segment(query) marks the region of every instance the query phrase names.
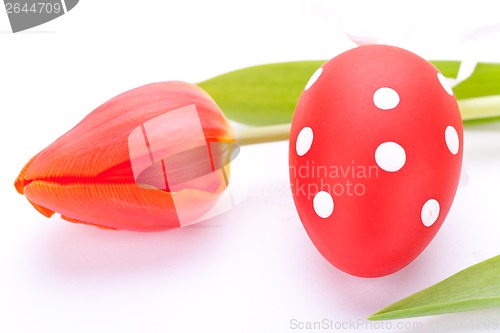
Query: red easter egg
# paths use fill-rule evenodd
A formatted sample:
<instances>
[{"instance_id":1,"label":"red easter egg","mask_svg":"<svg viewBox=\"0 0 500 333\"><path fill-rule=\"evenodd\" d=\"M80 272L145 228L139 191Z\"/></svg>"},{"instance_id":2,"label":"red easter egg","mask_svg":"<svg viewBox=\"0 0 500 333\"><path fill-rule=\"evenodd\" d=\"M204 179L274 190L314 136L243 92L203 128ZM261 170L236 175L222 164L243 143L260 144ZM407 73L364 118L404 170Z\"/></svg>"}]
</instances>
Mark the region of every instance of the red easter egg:
<instances>
[{"instance_id":1,"label":"red easter egg","mask_svg":"<svg viewBox=\"0 0 500 333\"><path fill-rule=\"evenodd\" d=\"M446 79L431 63L408 51L396 47L383 45L365 45L345 52L327 62L313 74L297 104L292 124L289 159L291 188L299 216L310 238L318 250L331 264L350 274L363 277L379 277L398 271L410 263L423 251L439 230L451 206L460 178L463 149L463 126L456 99Z\"/></svg>"}]
</instances>

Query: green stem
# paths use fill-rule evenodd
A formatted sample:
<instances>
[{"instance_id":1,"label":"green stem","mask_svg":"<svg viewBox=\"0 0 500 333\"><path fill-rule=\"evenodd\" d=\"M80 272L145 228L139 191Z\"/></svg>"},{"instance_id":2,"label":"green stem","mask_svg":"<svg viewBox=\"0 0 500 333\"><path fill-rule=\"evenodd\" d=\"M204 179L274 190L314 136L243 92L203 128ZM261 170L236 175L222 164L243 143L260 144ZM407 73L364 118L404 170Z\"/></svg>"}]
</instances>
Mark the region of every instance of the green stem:
<instances>
[{"instance_id":1,"label":"green stem","mask_svg":"<svg viewBox=\"0 0 500 333\"><path fill-rule=\"evenodd\" d=\"M270 142L277 141L288 140L290 135L291 124L287 124L273 125L268 126L252 127L245 127L237 130L237 142L240 146L254 144Z\"/></svg>"},{"instance_id":2,"label":"green stem","mask_svg":"<svg viewBox=\"0 0 500 333\"><path fill-rule=\"evenodd\" d=\"M500 115L500 95L489 95L491 96L478 97L474 98L460 99L458 101L463 121L488 118L499 117Z\"/></svg>"}]
</instances>

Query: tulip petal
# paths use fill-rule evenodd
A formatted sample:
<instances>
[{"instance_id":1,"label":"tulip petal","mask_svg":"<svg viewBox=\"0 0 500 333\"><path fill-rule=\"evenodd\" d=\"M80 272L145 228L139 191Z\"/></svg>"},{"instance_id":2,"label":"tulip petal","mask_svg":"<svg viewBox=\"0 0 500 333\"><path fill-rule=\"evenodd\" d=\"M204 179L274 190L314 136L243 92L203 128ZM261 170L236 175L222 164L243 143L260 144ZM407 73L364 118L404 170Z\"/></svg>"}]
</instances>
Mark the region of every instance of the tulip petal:
<instances>
[{"instance_id":1,"label":"tulip petal","mask_svg":"<svg viewBox=\"0 0 500 333\"><path fill-rule=\"evenodd\" d=\"M31 161L31 165L25 172L24 178L67 182L74 182L90 178L98 178L102 182L115 182L117 178L122 183L133 183L134 179L131 167L127 139L131 132L141 123L170 111L190 105L195 104L198 110L206 139L213 139L224 141L234 141L234 134L228 131L228 122L210 97L199 87L183 82L162 82L151 84L137 88L119 95L100 106L86 117L76 126L45 149ZM165 133L181 133L185 135L189 128L184 128L183 119L178 118L165 129ZM109 171L120 166L121 174L117 175Z\"/></svg>"},{"instance_id":2,"label":"tulip petal","mask_svg":"<svg viewBox=\"0 0 500 333\"><path fill-rule=\"evenodd\" d=\"M96 224L89 223L71 218L67 217L68 216L61 215L61 218L66 221L78 224L88 225L103 229L110 230L117 230L116 228L108 227Z\"/></svg>"},{"instance_id":3,"label":"tulip petal","mask_svg":"<svg viewBox=\"0 0 500 333\"><path fill-rule=\"evenodd\" d=\"M26 180L25 175L27 170L30 166L33 161L38 155L35 155L23 168L18 176L15 181L14 185L16 189L19 194L24 194L24 187L30 182Z\"/></svg>"},{"instance_id":4,"label":"tulip petal","mask_svg":"<svg viewBox=\"0 0 500 333\"><path fill-rule=\"evenodd\" d=\"M55 211L51 210L39 205L32 201L28 199L28 200L33 207L40 213L45 216L49 218L55 214Z\"/></svg>"},{"instance_id":5,"label":"tulip petal","mask_svg":"<svg viewBox=\"0 0 500 333\"><path fill-rule=\"evenodd\" d=\"M195 217L200 216L212 206L220 194L220 190L215 193L205 192L193 189L187 189L175 194L175 206L171 193L156 189L144 188L134 184L61 184L43 181L34 181L25 187L25 194L30 201L36 202L47 209L57 211L68 220L111 228L144 231L154 231L180 226L178 215L178 211L189 212ZM193 206L194 201L197 205Z\"/></svg>"},{"instance_id":6,"label":"tulip petal","mask_svg":"<svg viewBox=\"0 0 500 333\"><path fill-rule=\"evenodd\" d=\"M148 231L164 229L188 224L208 211L215 203L227 186L227 179L223 172L211 169L209 175L201 175L198 167L194 164L195 177L176 177L178 181L173 188L155 186L156 177L165 173L165 163L172 162L168 169L178 171L178 160L165 158L201 145L206 145L205 150L213 142L235 142L235 136L226 118L210 97L200 87L182 82L162 82L142 86L119 95L97 108L72 129L42 151L28 162L15 181L16 190L25 196L39 212L48 217L57 212L65 219L72 222L90 224L106 228ZM134 177L129 140L131 133L158 117L165 120L160 127L151 128L156 138L169 137L174 144L157 150L166 156L156 156L141 178ZM189 109L197 115L198 130L193 130L193 121L187 120L187 115L178 110ZM175 109L171 117L163 117ZM203 155L190 153L187 157ZM225 172L230 172L227 164Z\"/></svg>"}]
</instances>

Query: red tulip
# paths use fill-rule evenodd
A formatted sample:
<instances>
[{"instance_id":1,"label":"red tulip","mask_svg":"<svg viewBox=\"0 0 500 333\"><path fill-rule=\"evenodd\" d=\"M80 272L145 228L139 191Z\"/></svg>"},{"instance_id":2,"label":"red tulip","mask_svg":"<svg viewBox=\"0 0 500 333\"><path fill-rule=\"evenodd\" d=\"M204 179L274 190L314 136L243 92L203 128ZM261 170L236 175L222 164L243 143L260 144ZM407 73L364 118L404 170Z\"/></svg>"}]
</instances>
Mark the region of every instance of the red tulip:
<instances>
[{"instance_id":1,"label":"red tulip","mask_svg":"<svg viewBox=\"0 0 500 333\"><path fill-rule=\"evenodd\" d=\"M29 201L39 212L48 217L57 212L68 221L90 224L106 228L146 231L160 230L191 223L206 212L213 206L227 186L229 166L224 159L225 146L235 143L235 136L228 121L213 100L200 87L182 82L164 82L146 85L126 92L106 102L91 113L72 129L31 159L22 170L14 184L18 192L25 195Z\"/></svg>"}]
</instances>

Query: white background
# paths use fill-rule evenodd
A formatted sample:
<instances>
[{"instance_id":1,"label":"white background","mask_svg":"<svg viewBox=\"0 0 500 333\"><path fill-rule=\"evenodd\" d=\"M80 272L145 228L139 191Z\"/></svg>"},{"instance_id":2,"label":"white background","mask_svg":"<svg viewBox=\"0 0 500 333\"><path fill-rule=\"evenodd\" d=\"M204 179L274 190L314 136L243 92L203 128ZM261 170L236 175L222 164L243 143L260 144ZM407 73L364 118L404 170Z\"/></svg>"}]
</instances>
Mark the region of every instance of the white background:
<instances>
[{"instance_id":1,"label":"white background","mask_svg":"<svg viewBox=\"0 0 500 333\"><path fill-rule=\"evenodd\" d=\"M199 0L165 1L82 0L72 11L58 19L20 34L11 34L6 13L0 13L0 147L1 154L0 193L2 212L0 235L0 332L299 332L290 324L294 319L303 322L327 319L344 326L345 331L382 331L380 324L370 327L362 318L399 299L437 282L463 268L500 253L500 122L466 126L464 164L467 176L444 225L432 243L411 265L394 275L376 279L361 279L342 273L325 261L310 242L295 211L288 185L287 142L244 147L233 165L233 180L249 184L249 195L238 208L209 221L190 227L155 233L110 231L64 222L57 216L47 219L36 212L12 185L22 166L35 154L56 139L101 103L123 91L151 82L173 80L197 82L234 69L269 62L330 58L354 45L328 22L304 10L303 0L203 1ZM493 31L500 23L494 1L426 1L406 15L416 14L413 30L400 44L428 59L461 59L468 56L479 60L500 61L500 35ZM421 327L406 331L479 331L500 318L499 308L484 311L392 322L390 332L403 324ZM380 7L382 11L396 17L399 13ZM355 4L354 8L363 13L363 5Z\"/></svg>"}]
</instances>

